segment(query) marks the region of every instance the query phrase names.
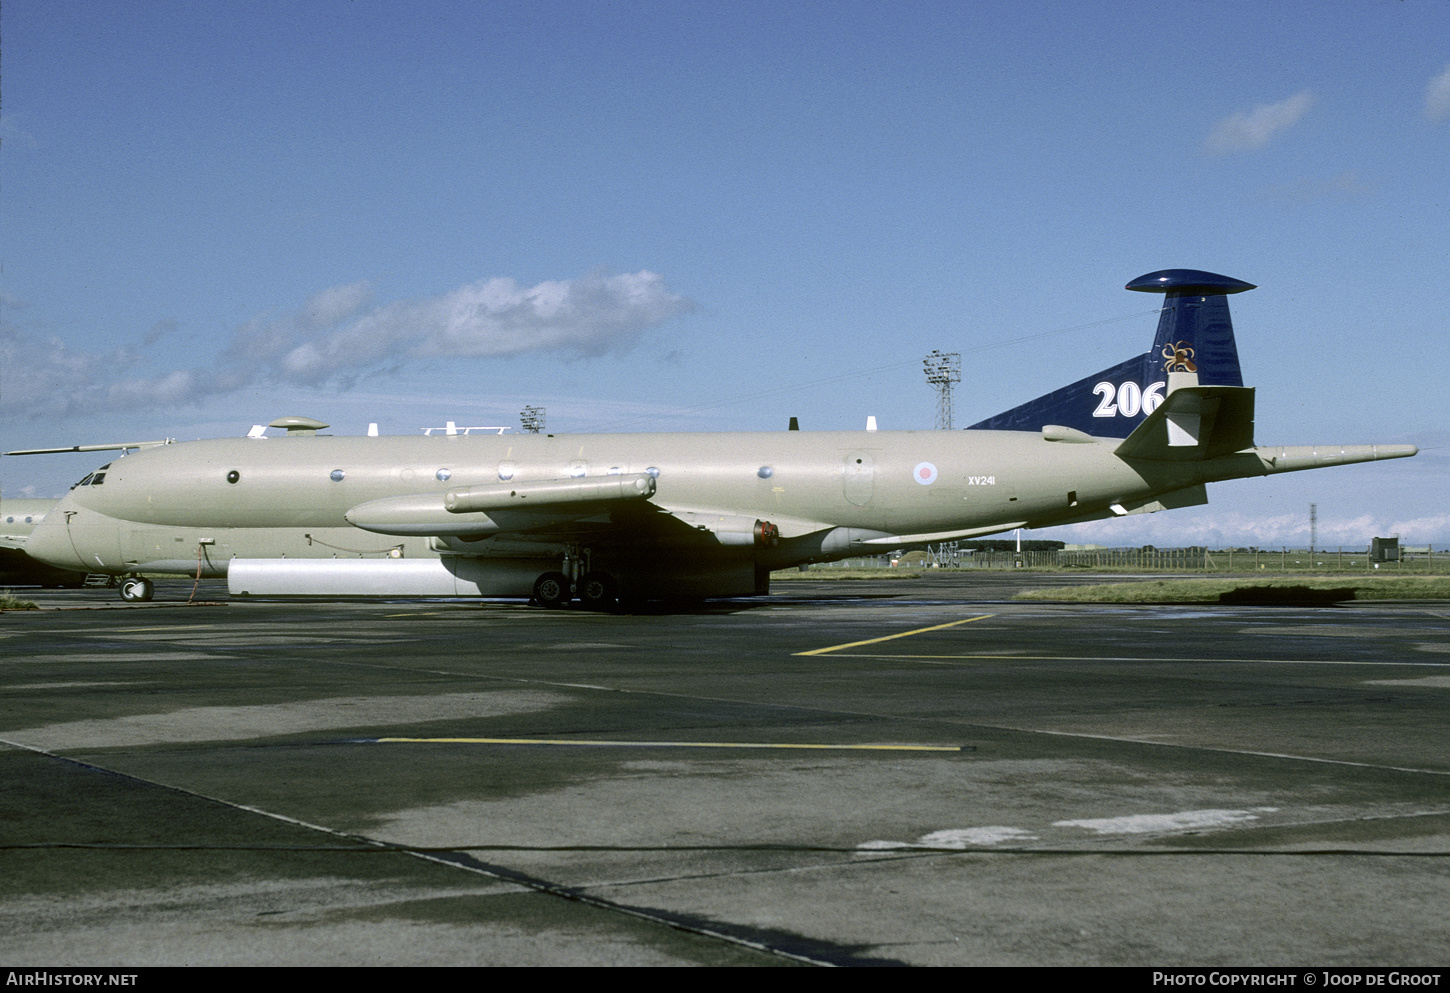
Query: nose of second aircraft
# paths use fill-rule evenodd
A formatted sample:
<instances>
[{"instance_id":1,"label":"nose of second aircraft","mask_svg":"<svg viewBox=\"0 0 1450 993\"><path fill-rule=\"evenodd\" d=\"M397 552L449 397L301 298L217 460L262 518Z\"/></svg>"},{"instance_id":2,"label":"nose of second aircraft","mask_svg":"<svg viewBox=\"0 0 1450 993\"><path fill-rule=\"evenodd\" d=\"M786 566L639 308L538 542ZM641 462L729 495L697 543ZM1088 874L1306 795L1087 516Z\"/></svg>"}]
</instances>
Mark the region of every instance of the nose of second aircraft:
<instances>
[{"instance_id":1,"label":"nose of second aircraft","mask_svg":"<svg viewBox=\"0 0 1450 993\"><path fill-rule=\"evenodd\" d=\"M66 515L58 509L51 511L26 539L23 550L28 556L46 564L61 568L83 571L94 570L96 564L83 561L77 553L67 533Z\"/></svg>"}]
</instances>

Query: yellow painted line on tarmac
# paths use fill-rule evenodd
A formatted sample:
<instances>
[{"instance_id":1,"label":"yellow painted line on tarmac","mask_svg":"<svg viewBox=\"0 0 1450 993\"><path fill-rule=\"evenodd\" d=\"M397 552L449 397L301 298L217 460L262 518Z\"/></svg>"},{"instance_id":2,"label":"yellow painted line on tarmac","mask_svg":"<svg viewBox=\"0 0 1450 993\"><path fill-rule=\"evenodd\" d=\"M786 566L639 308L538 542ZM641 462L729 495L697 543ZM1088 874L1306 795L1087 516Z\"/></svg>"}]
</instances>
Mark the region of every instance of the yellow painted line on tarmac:
<instances>
[{"instance_id":1,"label":"yellow painted line on tarmac","mask_svg":"<svg viewBox=\"0 0 1450 993\"><path fill-rule=\"evenodd\" d=\"M792 654L796 656L815 656L827 654L850 648L874 644L934 631L946 629L988 618L995 615L986 614L960 620L885 636L807 651Z\"/></svg>"},{"instance_id":2,"label":"yellow painted line on tarmac","mask_svg":"<svg viewBox=\"0 0 1450 993\"><path fill-rule=\"evenodd\" d=\"M574 739L449 738L395 738L374 738L375 743L445 743L570 746L592 746L669 748L772 749L961 752L962 746L838 744L706 742L590 740Z\"/></svg>"},{"instance_id":3,"label":"yellow painted line on tarmac","mask_svg":"<svg viewBox=\"0 0 1450 993\"><path fill-rule=\"evenodd\" d=\"M843 652L840 657L883 659L906 659L924 661L1067 661L1169 663L1208 663L1274 665L1379 666L1424 667L1450 667L1450 663L1423 661L1377 661L1238 658L1183 657L1076 656L1001 655L983 654L947 655L851 653Z\"/></svg>"}]
</instances>

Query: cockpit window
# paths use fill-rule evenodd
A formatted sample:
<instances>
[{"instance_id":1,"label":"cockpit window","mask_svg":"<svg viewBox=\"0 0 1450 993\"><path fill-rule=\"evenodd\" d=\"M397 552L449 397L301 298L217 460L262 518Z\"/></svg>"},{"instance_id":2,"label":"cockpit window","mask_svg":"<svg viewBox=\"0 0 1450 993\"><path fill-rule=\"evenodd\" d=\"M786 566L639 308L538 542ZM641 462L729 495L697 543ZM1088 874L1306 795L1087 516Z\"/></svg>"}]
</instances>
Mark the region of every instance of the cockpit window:
<instances>
[{"instance_id":1,"label":"cockpit window","mask_svg":"<svg viewBox=\"0 0 1450 993\"><path fill-rule=\"evenodd\" d=\"M72 490L78 487L92 485L99 485L103 484L105 476L105 471L111 467L112 463L106 463L93 472L87 475L71 487Z\"/></svg>"}]
</instances>

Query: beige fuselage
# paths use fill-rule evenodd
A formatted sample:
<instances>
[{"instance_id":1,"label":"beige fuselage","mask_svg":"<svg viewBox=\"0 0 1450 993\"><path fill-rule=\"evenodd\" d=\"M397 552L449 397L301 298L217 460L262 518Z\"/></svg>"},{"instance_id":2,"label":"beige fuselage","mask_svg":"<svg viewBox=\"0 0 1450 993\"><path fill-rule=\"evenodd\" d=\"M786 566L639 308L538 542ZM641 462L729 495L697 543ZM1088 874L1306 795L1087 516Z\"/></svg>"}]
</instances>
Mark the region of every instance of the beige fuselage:
<instances>
[{"instance_id":1,"label":"beige fuselage","mask_svg":"<svg viewBox=\"0 0 1450 993\"><path fill-rule=\"evenodd\" d=\"M870 432L628 435L236 438L158 446L112 461L101 484L78 486L62 500L26 543L30 554L57 565L105 573L162 572L224 574L231 558L320 558L520 554L521 546L545 559L579 536L572 530L510 531L473 541L361 530L346 519L350 510L375 501L414 496L429 507L461 488L511 481L567 480L645 473L657 477L649 508L703 532L725 519L770 520L780 529L780 542L754 554L769 569L862 553L866 540L995 530L1109 516L1113 507L1134 509L1150 497L1210 480L1270 472L1254 453L1206 462L1136 465L1112 454L1117 441L1063 442L1024 432ZM655 543L653 533L631 533L601 538L604 544ZM437 511L453 525L470 517ZM608 520L593 522L608 536Z\"/></svg>"}]
</instances>

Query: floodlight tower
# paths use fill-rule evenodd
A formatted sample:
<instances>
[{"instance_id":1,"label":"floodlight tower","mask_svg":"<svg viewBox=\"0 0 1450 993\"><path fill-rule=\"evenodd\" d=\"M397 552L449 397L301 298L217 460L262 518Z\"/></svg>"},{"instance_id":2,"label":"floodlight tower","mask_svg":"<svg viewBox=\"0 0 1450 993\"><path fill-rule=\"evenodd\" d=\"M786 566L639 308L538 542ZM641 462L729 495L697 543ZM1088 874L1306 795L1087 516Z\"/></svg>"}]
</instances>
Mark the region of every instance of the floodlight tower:
<instances>
[{"instance_id":1,"label":"floodlight tower","mask_svg":"<svg viewBox=\"0 0 1450 993\"><path fill-rule=\"evenodd\" d=\"M533 406L525 406L520 413L522 429L528 433L539 433L544 430L546 408Z\"/></svg>"},{"instance_id":2,"label":"floodlight tower","mask_svg":"<svg viewBox=\"0 0 1450 993\"><path fill-rule=\"evenodd\" d=\"M953 417L953 383L961 381L960 366L960 353L943 353L934 349L924 360L924 369L927 382L937 390L938 396L935 428L941 430L951 430Z\"/></svg>"}]
</instances>

